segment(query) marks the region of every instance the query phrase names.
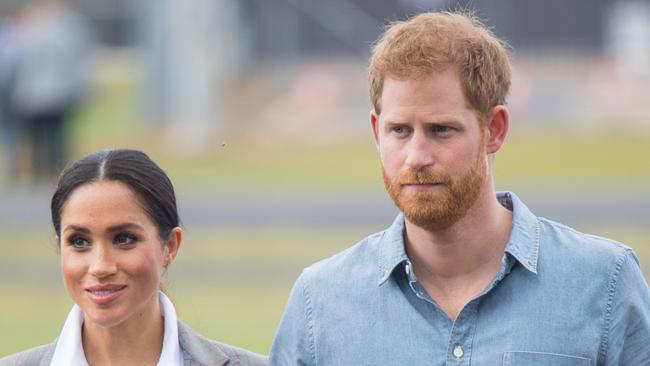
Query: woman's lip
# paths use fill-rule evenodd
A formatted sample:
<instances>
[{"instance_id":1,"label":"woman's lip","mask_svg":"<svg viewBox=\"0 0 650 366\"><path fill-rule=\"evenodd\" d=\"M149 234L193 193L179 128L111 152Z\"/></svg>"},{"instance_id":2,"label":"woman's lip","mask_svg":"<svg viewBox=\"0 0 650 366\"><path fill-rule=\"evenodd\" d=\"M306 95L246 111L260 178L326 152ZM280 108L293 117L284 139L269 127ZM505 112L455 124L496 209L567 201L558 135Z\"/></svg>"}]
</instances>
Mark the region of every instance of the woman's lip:
<instances>
[{"instance_id":1,"label":"woman's lip","mask_svg":"<svg viewBox=\"0 0 650 366\"><path fill-rule=\"evenodd\" d=\"M102 285L100 286L92 286L86 289L86 293L91 301L99 305L103 305L111 303L121 295L126 287L125 285Z\"/></svg>"},{"instance_id":2,"label":"woman's lip","mask_svg":"<svg viewBox=\"0 0 650 366\"><path fill-rule=\"evenodd\" d=\"M125 287L125 285L119 284L102 284L100 285L96 285L90 286L86 288L86 291L100 291L104 290L107 291L120 289L124 287Z\"/></svg>"}]
</instances>

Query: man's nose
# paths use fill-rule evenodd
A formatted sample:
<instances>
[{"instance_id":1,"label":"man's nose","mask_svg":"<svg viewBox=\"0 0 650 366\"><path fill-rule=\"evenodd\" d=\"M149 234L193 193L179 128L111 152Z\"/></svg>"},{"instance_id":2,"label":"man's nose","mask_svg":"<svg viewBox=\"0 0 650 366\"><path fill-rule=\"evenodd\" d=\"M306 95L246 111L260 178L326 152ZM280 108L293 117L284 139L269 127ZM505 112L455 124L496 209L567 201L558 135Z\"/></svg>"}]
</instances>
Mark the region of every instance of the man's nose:
<instances>
[{"instance_id":1,"label":"man's nose","mask_svg":"<svg viewBox=\"0 0 650 366\"><path fill-rule=\"evenodd\" d=\"M405 163L408 168L418 169L433 165L435 160L434 157L434 142L429 139L422 133L415 132L408 146L407 156Z\"/></svg>"},{"instance_id":2,"label":"man's nose","mask_svg":"<svg viewBox=\"0 0 650 366\"><path fill-rule=\"evenodd\" d=\"M107 277L116 273L117 271L117 267L115 259L113 254L111 248L101 244L96 245L92 254L92 261L89 267L89 273L94 276L98 278L102 278Z\"/></svg>"}]
</instances>

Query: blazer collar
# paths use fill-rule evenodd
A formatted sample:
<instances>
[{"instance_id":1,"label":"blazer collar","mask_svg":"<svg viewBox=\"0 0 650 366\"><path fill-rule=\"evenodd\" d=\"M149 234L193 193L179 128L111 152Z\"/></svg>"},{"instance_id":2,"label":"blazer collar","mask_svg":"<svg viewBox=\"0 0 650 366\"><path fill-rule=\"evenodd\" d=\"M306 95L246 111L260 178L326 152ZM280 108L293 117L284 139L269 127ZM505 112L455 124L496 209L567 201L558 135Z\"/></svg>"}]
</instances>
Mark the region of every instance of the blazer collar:
<instances>
[{"instance_id":1,"label":"blazer collar","mask_svg":"<svg viewBox=\"0 0 650 366\"><path fill-rule=\"evenodd\" d=\"M221 366L226 364L231 360L221 347L215 342L207 339L196 333L186 325L180 321L178 321L179 342L182 350L186 366Z\"/></svg>"},{"instance_id":2,"label":"blazer collar","mask_svg":"<svg viewBox=\"0 0 650 366\"><path fill-rule=\"evenodd\" d=\"M38 366L50 366L54 353L58 339L58 336L54 341L54 342L45 346L44 347L44 352L43 356L40 360Z\"/></svg>"},{"instance_id":3,"label":"blazer collar","mask_svg":"<svg viewBox=\"0 0 650 366\"><path fill-rule=\"evenodd\" d=\"M231 359L216 342L208 340L195 332L181 321L178 321L178 331L179 341L186 366L222 366L227 364ZM37 366L50 366L50 365L58 339L57 337L54 342L43 347L43 354Z\"/></svg>"}]
</instances>

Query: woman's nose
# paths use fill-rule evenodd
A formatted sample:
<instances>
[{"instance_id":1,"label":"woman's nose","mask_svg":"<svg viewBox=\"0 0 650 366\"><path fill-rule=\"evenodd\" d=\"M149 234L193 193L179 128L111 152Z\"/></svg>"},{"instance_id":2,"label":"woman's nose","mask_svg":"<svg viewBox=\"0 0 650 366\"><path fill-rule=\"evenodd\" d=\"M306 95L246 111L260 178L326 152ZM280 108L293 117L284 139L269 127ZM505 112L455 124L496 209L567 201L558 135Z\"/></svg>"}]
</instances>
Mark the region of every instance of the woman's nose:
<instances>
[{"instance_id":1,"label":"woman's nose","mask_svg":"<svg viewBox=\"0 0 650 366\"><path fill-rule=\"evenodd\" d=\"M111 252L110 248L106 248L104 245L100 244L95 246L94 251L92 254L92 261L89 267L89 273L98 278L103 278L111 275L116 273L117 269L116 262L115 264L114 256Z\"/></svg>"}]
</instances>

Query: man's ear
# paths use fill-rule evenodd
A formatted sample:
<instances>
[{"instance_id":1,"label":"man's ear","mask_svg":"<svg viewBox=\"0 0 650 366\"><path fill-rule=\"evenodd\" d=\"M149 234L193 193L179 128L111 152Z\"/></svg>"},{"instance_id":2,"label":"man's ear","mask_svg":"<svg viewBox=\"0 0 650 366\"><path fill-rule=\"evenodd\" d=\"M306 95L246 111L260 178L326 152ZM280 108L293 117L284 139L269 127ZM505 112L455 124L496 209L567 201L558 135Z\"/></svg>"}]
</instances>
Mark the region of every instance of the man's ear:
<instances>
[{"instance_id":1,"label":"man's ear","mask_svg":"<svg viewBox=\"0 0 650 366\"><path fill-rule=\"evenodd\" d=\"M488 132L486 148L486 152L489 154L494 154L499 150L505 141L509 128L509 111L504 105L499 105L492 108L489 113L486 127Z\"/></svg>"},{"instance_id":2,"label":"man's ear","mask_svg":"<svg viewBox=\"0 0 650 366\"><path fill-rule=\"evenodd\" d=\"M182 240L182 229L179 227L175 227L171 232L168 239L166 243L164 257L164 267L166 267L173 262L177 254L181 244Z\"/></svg>"},{"instance_id":3,"label":"man's ear","mask_svg":"<svg viewBox=\"0 0 650 366\"><path fill-rule=\"evenodd\" d=\"M379 146L379 116L375 111L373 108L370 112L370 121L374 139L377 147Z\"/></svg>"}]
</instances>

